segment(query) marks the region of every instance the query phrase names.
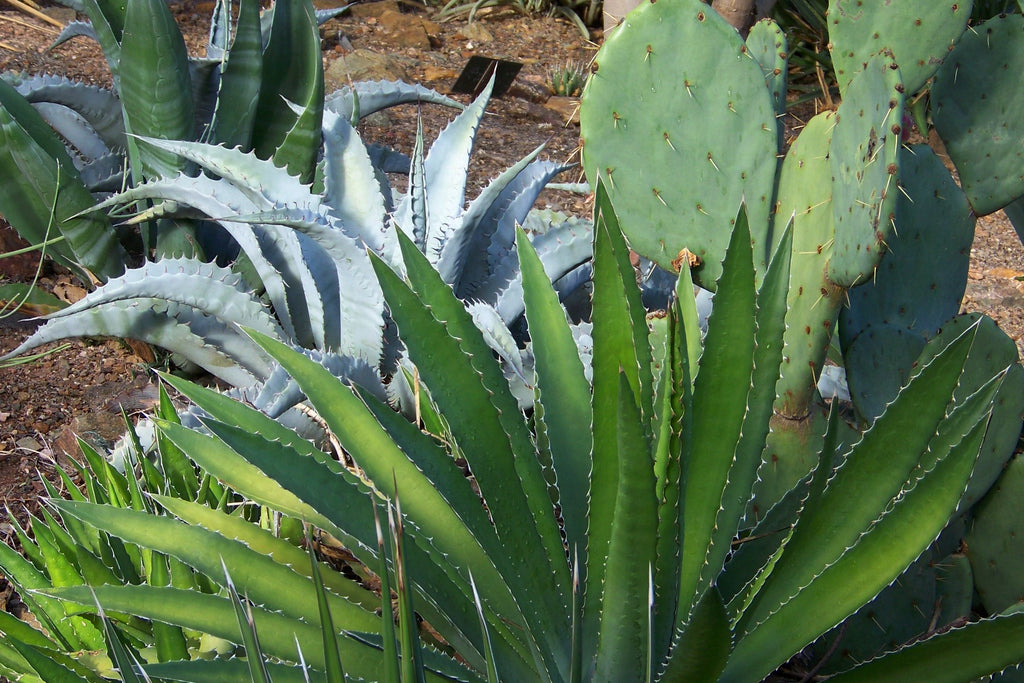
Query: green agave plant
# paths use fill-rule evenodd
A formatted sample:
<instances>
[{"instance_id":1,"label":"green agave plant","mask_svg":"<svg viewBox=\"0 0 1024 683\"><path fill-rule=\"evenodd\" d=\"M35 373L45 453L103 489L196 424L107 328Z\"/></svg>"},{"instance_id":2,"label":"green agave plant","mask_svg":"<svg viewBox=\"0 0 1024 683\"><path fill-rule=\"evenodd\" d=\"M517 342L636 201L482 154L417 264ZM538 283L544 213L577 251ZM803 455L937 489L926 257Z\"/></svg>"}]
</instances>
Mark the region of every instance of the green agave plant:
<instances>
[{"instance_id":1,"label":"green agave plant","mask_svg":"<svg viewBox=\"0 0 1024 683\"><path fill-rule=\"evenodd\" d=\"M764 448L780 365L791 250L781 248L756 287L750 238L741 209L718 284L718 299L702 342L686 271L668 315L649 328L627 250L609 201L599 186L595 224L592 381L588 381L566 315L537 255L521 230L516 239L535 365L533 410L521 412L493 353L466 308L410 239L398 232L402 271L373 256L373 267L421 385L418 423L412 423L360 388L340 381L315 361L256 331L250 334L297 382L353 466L347 467L252 407L170 376L165 379L204 411L202 431L158 420L162 440L245 498L321 529L383 578L386 597L392 572L400 589L399 624L373 613L381 598L355 583L320 577L325 569L253 543L254 531L209 506L154 495L146 511L78 501L53 501L62 520L171 557L217 583L218 590L86 581L87 586L24 586L74 614L100 605L113 623L132 624L130 615L243 644L248 655L188 661L175 652L140 665L153 679L219 680L308 680L725 681L759 681L877 595L928 549L954 514L975 464L1005 370L981 375L967 371L985 348L986 326L976 324L933 342L912 378L853 446L842 446L839 411L832 410L817 467L752 529L741 528ZM1024 661L1024 615L1006 614L933 636L838 675L835 681L969 681ZM395 500L395 539L380 542L375 512ZM412 610L431 627L419 641L413 635Z\"/></svg>"}]
</instances>

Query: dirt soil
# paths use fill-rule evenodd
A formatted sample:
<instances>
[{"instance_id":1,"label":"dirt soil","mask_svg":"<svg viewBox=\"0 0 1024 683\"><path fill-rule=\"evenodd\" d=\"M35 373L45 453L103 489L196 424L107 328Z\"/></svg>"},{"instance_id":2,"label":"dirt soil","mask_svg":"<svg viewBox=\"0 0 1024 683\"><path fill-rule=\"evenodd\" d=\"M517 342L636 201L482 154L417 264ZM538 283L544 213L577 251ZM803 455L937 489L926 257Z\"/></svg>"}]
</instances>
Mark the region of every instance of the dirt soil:
<instances>
[{"instance_id":1,"label":"dirt soil","mask_svg":"<svg viewBox=\"0 0 1024 683\"><path fill-rule=\"evenodd\" d=\"M471 168L469 195L474 197L485 182L541 144L545 144L547 158L567 162L577 159L578 127L566 121L572 110L560 111L547 107L549 71L570 61L588 62L597 48L567 22L551 19L531 19L507 11L481 12L473 27L462 21L434 24L425 11L391 1L332 20L321 28L325 69L352 49L368 49L394 58L408 79L447 93L471 54L518 61L523 67L508 94L492 102L480 130ZM40 495L39 472L52 478L66 451L77 456L76 435L104 447L122 431L122 410L131 415L151 407L156 397L151 370L155 357L148 347L119 340L79 340L40 361L0 370L0 505L21 517ZM985 312L997 321L1024 353L1024 283L1016 279L1024 274L1024 249L1002 212L979 221L964 309ZM88 39L78 38L51 51L46 50L58 30L20 11L0 10L0 69L60 74L98 84L110 84L110 75L100 49ZM419 112L429 138L453 116L440 107L408 105L377 115L363 125L363 136L407 152L411 150ZM213 2L178 2L172 5L193 54L203 54ZM8 351L26 337L35 323L12 316L0 320L0 351ZM549 206L580 215L590 214L584 198L564 192L547 192L541 200ZM0 282L30 279L36 265L29 259L0 259ZM74 284L63 274L43 268L47 288L74 296ZM401 29L422 24L427 42L417 47L404 47ZM62 25L75 17L69 9L43 6ZM0 542L11 533L10 525L0 512ZM0 231L0 253L13 248L8 235ZM380 9L400 10L403 20L383 14ZM578 170L563 176L564 181L580 180ZM801 124L798 116L788 123L795 128Z\"/></svg>"}]
</instances>

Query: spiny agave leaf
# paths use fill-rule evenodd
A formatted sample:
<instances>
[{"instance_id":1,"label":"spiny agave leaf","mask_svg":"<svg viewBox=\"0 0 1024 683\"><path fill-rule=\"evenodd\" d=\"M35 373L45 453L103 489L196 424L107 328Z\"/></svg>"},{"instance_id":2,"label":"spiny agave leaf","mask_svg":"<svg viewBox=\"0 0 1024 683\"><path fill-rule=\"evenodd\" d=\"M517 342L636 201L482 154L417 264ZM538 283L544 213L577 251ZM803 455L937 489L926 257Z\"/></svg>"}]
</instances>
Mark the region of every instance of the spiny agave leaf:
<instances>
[{"instance_id":1,"label":"spiny agave leaf","mask_svg":"<svg viewBox=\"0 0 1024 683\"><path fill-rule=\"evenodd\" d=\"M219 533L165 516L95 504L66 501L53 501L61 516L69 515L134 544L170 555L194 567L221 585L222 560L230 566L234 583L253 601L295 618L316 622L319 611L312 580L307 570L301 573ZM378 623L372 608L366 609L330 592L327 597L338 625L350 630L373 630ZM288 595L287 600L281 600L282 595Z\"/></svg>"},{"instance_id":2,"label":"spiny agave leaf","mask_svg":"<svg viewBox=\"0 0 1024 683\"><path fill-rule=\"evenodd\" d=\"M124 19L124 28L120 43L121 54L119 66L119 94L123 104L126 131L135 135L172 139L190 139L195 135L191 79L189 75L187 49L182 35L166 3L162 0L126 0ZM158 149L138 145L130 138L127 145L133 162L134 180L172 175L183 168L182 160L177 156Z\"/></svg>"},{"instance_id":3,"label":"spiny agave leaf","mask_svg":"<svg viewBox=\"0 0 1024 683\"><path fill-rule=\"evenodd\" d=\"M325 110L324 117L324 201L338 217L346 234L361 239L370 249L382 254L387 237L386 208L379 178L365 145L347 119L332 112Z\"/></svg>"},{"instance_id":4,"label":"spiny agave leaf","mask_svg":"<svg viewBox=\"0 0 1024 683\"><path fill-rule=\"evenodd\" d=\"M96 158L82 166L79 170L81 180L88 190L93 193L106 192L118 192L123 186L123 174L125 161L123 155L118 153L110 153L103 156Z\"/></svg>"},{"instance_id":5,"label":"spiny agave leaf","mask_svg":"<svg viewBox=\"0 0 1024 683\"><path fill-rule=\"evenodd\" d=\"M90 21L72 20L61 31L59 35L49 47L51 51L69 40L76 37L87 37L99 43L100 42L96 31Z\"/></svg>"},{"instance_id":6,"label":"spiny agave leaf","mask_svg":"<svg viewBox=\"0 0 1024 683\"><path fill-rule=\"evenodd\" d=\"M2 77L12 84L18 92L30 102L34 104L46 102L62 105L73 110L83 117L111 150L122 150L125 143L125 133L120 101L114 93L107 89L73 80L62 76L43 75L25 76L6 74Z\"/></svg>"},{"instance_id":7,"label":"spiny agave leaf","mask_svg":"<svg viewBox=\"0 0 1024 683\"><path fill-rule=\"evenodd\" d=\"M426 254L426 240L429 227L429 207L426 194L426 176L424 167L422 119L418 117L416 136L410 166L407 192L398 203L393 215L394 224L411 238L418 249Z\"/></svg>"},{"instance_id":8,"label":"spiny agave leaf","mask_svg":"<svg viewBox=\"0 0 1024 683\"><path fill-rule=\"evenodd\" d=\"M405 175L410 173L411 160L409 156L405 154L382 145L374 143L370 143L367 147L370 158L374 166L379 172L386 173L395 173Z\"/></svg>"},{"instance_id":9,"label":"spiny agave leaf","mask_svg":"<svg viewBox=\"0 0 1024 683\"><path fill-rule=\"evenodd\" d=\"M270 366L266 359L236 327L206 316L197 309L185 305L154 298L137 298L98 304L73 316L54 319L43 326L7 356L18 355L51 341L82 336L111 336L139 339L179 354L230 384L248 385L270 373Z\"/></svg>"},{"instance_id":10,"label":"spiny agave leaf","mask_svg":"<svg viewBox=\"0 0 1024 683\"><path fill-rule=\"evenodd\" d=\"M349 122L355 110L355 101L358 97L359 113L361 118L386 108L405 103L431 103L464 110L464 105L433 90L418 84L410 84L399 81L363 81L342 87L325 98L325 109L338 115Z\"/></svg>"},{"instance_id":11,"label":"spiny agave leaf","mask_svg":"<svg viewBox=\"0 0 1024 683\"><path fill-rule=\"evenodd\" d=\"M287 0L275 4L269 38L264 49L262 80L256 114L260 125L253 130L253 149L260 158L272 158L305 182L312 182L316 158L319 151L324 85L319 36L311 0ZM288 103L299 105L302 113L297 116Z\"/></svg>"},{"instance_id":12,"label":"spiny agave leaf","mask_svg":"<svg viewBox=\"0 0 1024 683\"><path fill-rule=\"evenodd\" d=\"M230 181L235 188L245 193L255 205L269 208L275 203L287 204L304 202L310 194L308 187L286 169L258 157L253 153L221 146L181 140L167 140L151 138L141 138L148 144L181 156L224 179Z\"/></svg>"},{"instance_id":13,"label":"spiny agave leaf","mask_svg":"<svg viewBox=\"0 0 1024 683\"><path fill-rule=\"evenodd\" d=\"M230 47L226 45L230 28L230 3L223 0L217 4L227 10L227 16L211 26L210 42L227 51L220 69L217 97L211 123L210 140L230 148L238 146L244 149L250 148L260 90L263 65L262 40L260 29L258 1L252 0L241 0L234 39Z\"/></svg>"},{"instance_id":14,"label":"spiny agave leaf","mask_svg":"<svg viewBox=\"0 0 1024 683\"><path fill-rule=\"evenodd\" d=\"M457 116L438 136L432 145L423 163L427 216L427 232L425 236L423 250L431 262L436 263L446 239L446 234L459 215L464 211L465 187L470 157L477 129L482 118L493 87L494 76L474 102Z\"/></svg>"},{"instance_id":15,"label":"spiny agave leaf","mask_svg":"<svg viewBox=\"0 0 1024 683\"><path fill-rule=\"evenodd\" d=\"M543 472L525 424L504 379L464 307L407 238L399 234L405 263L416 290L411 290L390 268L375 258L373 262L393 316L413 359L475 476L507 551L491 558L503 567L502 575L522 601L527 620L527 637L534 640L547 666L551 667L566 644L556 633L567 623L571 580L565 551L557 528ZM523 563L527 553L532 560Z\"/></svg>"},{"instance_id":16,"label":"spiny agave leaf","mask_svg":"<svg viewBox=\"0 0 1024 683\"><path fill-rule=\"evenodd\" d=\"M437 265L446 281L452 283L460 297L479 296L478 288L497 268L501 258L514 254L514 233L516 225L524 223L537 197L550 179L568 167L551 162L534 160L542 148L538 148L490 182L447 233Z\"/></svg>"},{"instance_id":17,"label":"spiny agave leaf","mask_svg":"<svg viewBox=\"0 0 1024 683\"><path fill-rule=\"evenodd\" d=\"M605 571L605 559L609 551L617 502L619 469L618 431L622 374L626 374L633 400L640 402L640 415L648 421L655 415L650 395L652 386L651 353L647 325L627 248L603 184L599 184L596 192L595 219L593 322L592 334L594 345L592 394L593 418L593 449L588 512L589 534L582 632L583 661L588 661L597 651Z\"/></svg>"},{"instance_id":18,"label":"spiny agave leaf","mask_svg":"<svg viewBox=\"0 0 1024 683\"><path fill-rule=\"evenodd\" d=\"M96 203L83 185L62 143L34 108L7 83L0 80L0 168L0 175L8 180L0 186L0 206L6 219L29 243L39 243L62 234L68 241L50 247L47 252L62 263L78 271L88 282L88 271L101 280L114 276L123 271L127 256L104 216L81 216L80 213L93 207Z\"/></svg>"},{"instance_id":19,"label":"spiny agave leaf","mask_svg":"<svg viewBox=\"0 0 1024 683\"><path fill-rule=\"evenodd\" d=\"M52 653L41 650L38 646L28 644L9 634L5 633L5 640L16 649L29 665L30 669L43 680L52 683L87 683L103 680L97 676L87 678L56 661Z\"/></svg>"},{"instance_id":20,"label":"spiny agave leaf","mask_svg":"<svg viewBox=\"0 0 1024 683\"><path fill-rule=\"evenodd\" d=\"M977 680L1009 669L1019 663L1024 655L1024 614L1019 612L998 616L946 631L859 666L846 673L838 674L828 679L837 683L898 683L911 679L926 680L938 683L956 683L967 680Z\"/></svg>"},{"instance_id":21,"label":"spiny agave leaf","mask_svg":"<svg viewBox=\"0 0 1024 683\"><path fill-rule=\"evenodd\" d=\"M237 397L244 400L271 417L277 417L303 400L305 396L291 376L284 369L277 365L266 380L254 386L236 389ZM353 383L382 401L386 399L386 391L376 368L364 360L329 352L307 349L292 345L293 350L302 353L326 368L332 375L340 380Z\"/></svg>"},{"instance_id":22,"label":"spiny agave leaf","mask_svg":"<svg viewBox=\"0 0 1024 683\"><path fill-rule=\"evenodd\" d=\"M168 258L128 270L123 275L112 279L77 302L51 315L49 319L73 315L102 303L135 298L163 298L199 309L212 316L259 330L279 338L281 332L263 305L253 296L239 274L216 264L185 258Z\"/></svg>"},{"instance_id":23,"label":"spiny agave leaf","mask_svg":"<svg viewBox=\"0 0 1024 683\"><path fill-rule=\"evenodd\" d=\"M472 317L474 323L483 335L485 343L495 352L502 362L511 368L517 377L531 390L533 383L532 370L528 372L524 366L522 354L513 336L497 311L491 305L481 302L468 302L466 307Z\"/></svg>"},{"instance_id":24,"label":"spiny agave leaf","mask_svg":"<svg viewBox=\"0 0 1024 683\"><path fill-rule=\"evenodd\" d=\"M163 621L216 636L232 642L241 642L241 635L234 617L234 610L229 599L199 592L166 587L138 586L121 586L73 587L47 591L65 600L88 605L95 604L96 599L107 610L126 612L147 618ZM318 624L301 621L262 607L253 606L254 619L266 655L288 661L296 661L296 642L310 665L323 671L322 637ZM338 639L339 647L349 675L374 679L379 661L379 650L343 632ZM430 680L443 680L435 675Z\"/></svg>"},{"instance_id":25,"label":"spiny agave leaf","mask_svg":"<svg viewBox=\"0 0 1024 683\"><path fill-rule=\"evenodd\" d=\"M86 120L75 111L62 105L48 102L41 102L34 105L36 109L47 121L73 152L76 158L91 159L108 154L110 150L103 140L94 132Z\"/></svg>"},{"instance_id":26,"label":"spiny agave leaf","mask_svg":"<svg viewBox=\"0 0 1024 683\"><path fill-rule=\"evenodd\" d=\"M153 678L163 680L181 681L185 683L251 683L249 667L245 659L220 659L208 660L196 659L189 661L179 661L145 664L143 668ZM275 662L266 662L266 667L274 683L328 683L323 672L300 666Z\"/></svg>"},{"instance_id":27,"label":"spiny agave leaf","mask_svg":"<svg viewBox=\"0 0 1024 683\"><path fill-rule=\"evenodd\" d=\"M531 242L551 282L555 284L593 258L593 224L588 220L571 218L554 227L549 227L545 233L531 236ZM518 267L514 277L497 294L488 294L496 298L495 307L506 324L510 325L523 314L522 277ZM561 299L575 289L567 279L557 288ZM484 289L497 284L501 276L496 272L496 277L486 283ZM577 287L585 281L585 277L581 277L574 283ZM518 264L518 257L506 256L506 263L514 259ZM590 275L591 270L580 271L582 276ZM508 266L503 265L499 267L503 272Z\"/></svg>"}]
</instances>

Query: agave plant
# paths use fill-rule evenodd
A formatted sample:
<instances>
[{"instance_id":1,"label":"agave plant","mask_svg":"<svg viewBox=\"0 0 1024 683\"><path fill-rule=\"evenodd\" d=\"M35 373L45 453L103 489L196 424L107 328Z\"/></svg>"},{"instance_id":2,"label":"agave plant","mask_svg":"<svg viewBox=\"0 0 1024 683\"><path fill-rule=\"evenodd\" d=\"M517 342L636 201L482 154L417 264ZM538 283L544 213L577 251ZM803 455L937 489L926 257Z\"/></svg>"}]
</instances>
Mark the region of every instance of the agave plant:
<instances>
[{"instance_id":1,"label":"agave plant","mask_svg":"<svg viewBox=\"0 0 1024 683\"><path fill-rule=\"evenodd\" d=\"M232 22L231 0L220 0L215 8L205 57L188 56L181 34L165 2L158 0L131 0L125 3L87 2L75 7L89 14L90 23L72 22L57 43L82 35L98 40L113 75L113 89L104 89L56 76L4 74L0 87L0 164L10 181L0 192L0 211L31 244L48 243L48 254L77 271L88 285L121 274L126 265L137 261L137 234L119 235L102 213L80 213L123 185L187 171L188 162L166 151L137 143L134 135L164 139L203 140L253 151L262 158L270 158L308 180L312 178L320 148L320 123L324 101L322 66L317 25L344 10L319 11L303 0L283 0L260 15L258 1L241 1L236 22ZM219 230L187 220L167 219L142 226L144 254L183 255L205 249L210 257L232 256L235 248ZM403 101L427 101L459 106L456 102L423 88L394 83L367 83L346 88L329 98L334 110L353 113L355 97L364 95L362 113Z\"/></svg>"},{"instance_id":2,"label":"agave plant","mask_svg":"<svg viewBox=\"0 0 1024 683\"><path fill-rule=\"evenodd\" d=\"M323 97L318 51L310 88L287 109L293 124L274 145L260 143L280 116L260 117L260 126L227 111L239 98L225 91L228 65L244 62L237 52L241 35L259 29L254 3L245 3L234 43L221 55L220 87L206 109L213 109L202 142L187 139L193 132L181 130L179 141L144 133L128 137L136 154L161 170L141 173L132 187L98 202L83 199L70 220L107 222L129 213L144 235L171 225L196 226L200 243L206 235L228 234L244 257L232 266L200 258L179 256L145 263L113 278L76 305L60 312L11 355L16 355L54 339L84 335L110 335L142 338L236 386L258 405L279 416L301 398L265 354L238 329L243 324L308 350L336 373L383 392L381 380L394 374L400 350L386 342L383 301L365 252L367 248L393 262L397 251L391 225L408 232L462 298L470 300L494 347L506 350L512 379L524 377L518 341L508 330L522 315L513 242L514 225L527 224L555 279L567 296L584 281L590 253L590 226L584 221L528 213L545 183L567 167L536 159L539 149L498 177L467 208L464 202L469 153L489 95L483 95L444 130L426 155L420 140L411 160L379 147L363 145L352 125L360 116L406 100L455 103L425 88L373 82ZM276 30L316 35L311 6L296 18L294 5L279 4L262 54L267 61ZM394 171L409 173L407 193L392 191L385 174ZM210 45L220 45L222 29L216 23ZM220 134L233 121L232 135Z\"/></svg>"},{"instance_id":3,"label":"agave plant","mask_svg":"<svg viewBox=\"0 0 1024 683\"><path fill-rule=\"evenodd\" d=\"M1004 371L981 376L968 370L985 351L986 328L976 325L937 341L897 397L853 445L845 445L838 410L832 412L819 463L754 530L740 531L768 429L781 355L790 250L781 248L756 288L750 237L742 210L728 249L703 347L687 273L669 313L652 335L611 205L599 187L594 258L592 382L588 382L566 315L537 255L521 230L517 240L529 330L536 360L534 410L521 412L496 360L470 314L413 242L400 232L401 272L373 256L374 271L421 382L419 425L411 424L380 401L280 342L254 331L253 338L293 376L353 464L349 469L252 407L170 376L166 380L204 410L203 431L160 420L161 437L245 498L318 526L366 566L398 575L406 619L396 632L390 610L375 616L372 593L336 582L318 599L317 577L286 558L252 551L226 515L199 504L156 498L163 510L128 510L94 503L54 501L62 518L172 557L218 583L220 590L108 584L37 589L70 609L103 610L210 633L267 660L268 676L286 675L303 661L311 680L343 664L345 675L370 680L398 680L397 666L430 680L614 681L646 680L759 681L893 582L932 543L954 513L979 451ZM938 635L838 675L836 681L967 680L999 671L1024 659L1024 616L1010 613ZM264 665L232 658L192 661L157 656L142 667L150 676L189 680L243 680ZM398 501L403 540L393 555L380 547L370 495L379 503ZM409 636L411 609L431 626L420 641ZM237 620L226 574L251 613ZM952 398L956 385L971 385L962 398ZM468 478L455 459L464 459L473 478Z\"/></svg>"}]
</instances>

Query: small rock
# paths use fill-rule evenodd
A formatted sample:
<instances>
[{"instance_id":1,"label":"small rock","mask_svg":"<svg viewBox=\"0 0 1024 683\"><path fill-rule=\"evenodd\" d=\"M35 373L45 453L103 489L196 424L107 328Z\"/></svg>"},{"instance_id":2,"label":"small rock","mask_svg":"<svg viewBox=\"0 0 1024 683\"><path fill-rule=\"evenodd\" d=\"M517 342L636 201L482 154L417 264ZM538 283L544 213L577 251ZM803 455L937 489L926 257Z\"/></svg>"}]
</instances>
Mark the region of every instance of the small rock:
<instances>
[{"instance_id":1,"label":"small rock","mask_svg":"<svg viewBox=\"0 0 1024 683\"><path fill-rule=\"evenodd\" d=\"M37 440L31 437L22 437L15 442L18 449L35 453L42 451L43 447Z\"/></svg>"},{"instance_id":2,"label":"small rock","mask_svg":"<svg viewBox=\"0 0 1024 683\"><path fill-rule=\"evenodd\" d=\"M494 41L493 35L479 22L471 22L457 32L457 36L474 43L486 43Z\"/></svg>"},{"instance_id":3,"label":"small rock","mask_svg":"<svg viewBox=\"0 0 1024 683\"><path fill-rule=\"evenodd\" d=\"M391 56L381 54L365 49L357 49L347 55L341 56L330 65L325 74L326 89L329 92L349 84L350 81L379 80L408 80L408 73L401 61Z\"/></svg>"},{"instance_id":4,"label":"small rock","mask_svg":"<svg viewBox=\"0 0 1024 683\"><path fill-rule=\"evenodd\" d=\"M551 96L544 105L549 109L554 111L566 122L579 125L579 117L580 99L577 97L571 97Z\"/></svg>"},{"instance_id":5,"label":"small rock","mask_svg":"<svg viewBox=\"0 0 1024 683\"><path fill-rule=\"evenodd\" d=\"M449 81L453 81L459 76L458 72L452 69L429 65L423 68L423 80L428 82Z\"/></svg>"}]
</instances>

